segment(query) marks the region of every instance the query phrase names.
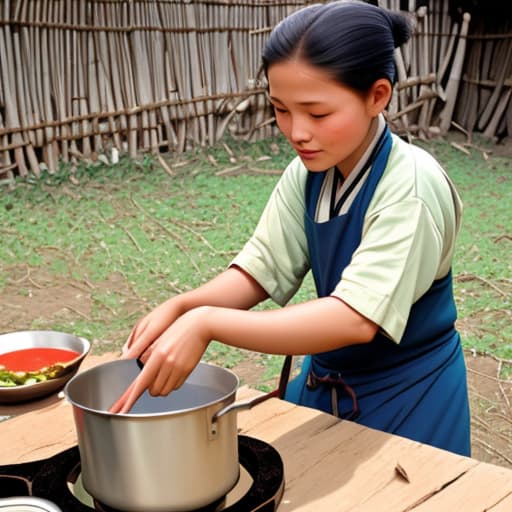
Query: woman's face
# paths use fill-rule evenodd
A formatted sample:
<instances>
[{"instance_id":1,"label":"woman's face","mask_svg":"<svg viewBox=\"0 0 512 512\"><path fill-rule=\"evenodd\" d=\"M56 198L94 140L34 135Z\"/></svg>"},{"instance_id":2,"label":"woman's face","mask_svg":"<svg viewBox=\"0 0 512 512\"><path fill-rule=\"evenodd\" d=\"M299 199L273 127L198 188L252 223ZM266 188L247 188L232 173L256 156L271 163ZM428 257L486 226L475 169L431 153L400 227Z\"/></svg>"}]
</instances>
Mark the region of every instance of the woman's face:
<instances>
[{"instance_id":1,"label":"woman's face","mask_svg":"<svg viewBox=\"0 0 512 512\"><path fill-rule=\"evenodd\" d=\"M299 59L291 59L270 65L267 72L270 100L274 108L277 124L310 171L324 171L335 165L347 177L370 143L376 129L375 111L370 108L369 101L360 94L336 81L326 72Z\"/></svg>"}]
</instances>

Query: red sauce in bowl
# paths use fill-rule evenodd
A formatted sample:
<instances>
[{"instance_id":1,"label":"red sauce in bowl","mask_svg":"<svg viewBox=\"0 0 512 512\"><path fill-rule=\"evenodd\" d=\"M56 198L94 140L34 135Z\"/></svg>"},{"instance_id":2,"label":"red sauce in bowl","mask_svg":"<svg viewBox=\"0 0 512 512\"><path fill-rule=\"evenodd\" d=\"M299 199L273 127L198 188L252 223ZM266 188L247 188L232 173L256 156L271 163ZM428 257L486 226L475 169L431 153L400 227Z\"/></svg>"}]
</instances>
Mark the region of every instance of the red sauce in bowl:
<instances>
[{"instance_id":1,"label":"red sauce in bowl","mask_svg":"<svg viewBox=\"0 0 512 512\"><path fill-rule=\"evenodd\" d=\"M66 363L80 356L78 352L67 349L39 347L18 350L2 354L0 354L0 366L4 366L7 370L27 372L34 371L59 363Z\"/></svg>"}]
</instances>

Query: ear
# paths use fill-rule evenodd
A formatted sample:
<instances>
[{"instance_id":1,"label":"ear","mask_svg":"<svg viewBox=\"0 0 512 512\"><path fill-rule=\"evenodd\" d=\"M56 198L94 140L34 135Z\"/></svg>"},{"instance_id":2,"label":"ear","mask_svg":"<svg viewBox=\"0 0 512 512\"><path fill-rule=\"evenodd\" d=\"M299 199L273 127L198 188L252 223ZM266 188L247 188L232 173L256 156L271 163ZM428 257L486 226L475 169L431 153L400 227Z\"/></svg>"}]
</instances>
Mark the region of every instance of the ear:
<instances>
[{"instance_id":1,"label":"ear","mask_svg":"<svg viewBox=\"0 0 512 512\"><path fill-rule=\"evenodd\" d=\"M367 108L370 115L374 117L383 112L391 100L392 92L392 86L388 79L382 78L374 82L368 93L367 100Z\"/></svg>"}]
</instances>

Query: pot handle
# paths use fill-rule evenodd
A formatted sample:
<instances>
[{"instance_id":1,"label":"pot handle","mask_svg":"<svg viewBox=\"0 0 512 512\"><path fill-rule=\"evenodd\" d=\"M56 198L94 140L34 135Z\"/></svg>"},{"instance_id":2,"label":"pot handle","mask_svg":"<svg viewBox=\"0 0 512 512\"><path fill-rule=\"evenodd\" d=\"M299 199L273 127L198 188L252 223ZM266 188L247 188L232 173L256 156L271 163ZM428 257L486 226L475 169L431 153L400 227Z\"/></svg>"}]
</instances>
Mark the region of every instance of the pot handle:
<instances>
[{"instance_id":1,"label":"pot handle","mask_svg":"<svg viewBox=\"0 0 512 512\"><path fill-rule=\"evenodd\" d=\"M240 401L232 403L216 412L212 417L212 423L216 422L219 418L233 411L238 411L250 409L254 406L262 402L274 397L278 397L278 392L279 391L275 390L271 392L263 395L258 396L255 398Z\"/></svg>"},{"instance_id":2,"label":"pot handle","mask_svg":"<svg viewBox=\"0 0 512 512\"><path fill-rule=\"evenodd\" d=\"M210 434L214 438L217 434L217 422L219 418L233 411L246 410L251 408L256 405L269 399L275 397L284 398L286 387L288 382L291 369L292 360L292 356L286 356L280 376L278 388L268 393L251 399L235 402L219 410L212 416Z\"/></svg>"}]
</instances>

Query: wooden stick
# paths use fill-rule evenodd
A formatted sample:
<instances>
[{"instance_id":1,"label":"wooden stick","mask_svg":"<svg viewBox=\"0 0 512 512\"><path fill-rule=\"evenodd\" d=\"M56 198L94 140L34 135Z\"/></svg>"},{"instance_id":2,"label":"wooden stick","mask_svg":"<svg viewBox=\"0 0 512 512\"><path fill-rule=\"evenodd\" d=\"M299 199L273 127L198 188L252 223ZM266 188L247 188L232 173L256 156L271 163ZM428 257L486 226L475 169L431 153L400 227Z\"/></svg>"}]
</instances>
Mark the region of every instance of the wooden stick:
<instances>
[{"instance_id":1,"label":"wooden stick","mask_svg":"<svg viewBox=\"0 0 512 512\"><path fill-rule=\"evenodd\" d=\"M399 83L405 83L407 80L407 74L401 48L397 48L395 51L395 62L397 70L398 79ZM407 92L401 88L398 91L398 100L397 111L406 108L408 102L407 99ZM405 128L407 128L409 121L407 116L404 116L401 120ZM403 117L397 115L393 118Z\"/></svg>"},{"instance_id":2,"label":"wooden stick","mask_svg":"<svg viewBox=\"0 0 512 512\"><path fill-rule=\"evenodd\" d=\"M437 97L436 93L432 91L426 91L423 97L419 97L415 102L409 104L403 109L392 116L389 117L391 121L395 120L421 107L432 98Z\"/></svg>"},{"instance_id":3,"label":"wooden stick","mask_svg":"<svg viewBox=\"0 0 512 512\"><path fill-rule=\"evenodd\" d=\"M451 61L459 26L457 23L453 23L452 29L450 37L447 44L447 49L442 62L437 72L438 83L442 83L447 70Z\"/></svg>"},{"instance_id":4,"label":"wooden stick","mask_svg":"<svg viewBox=\"0 0 512 512\"><path fill-rule=\"evenodd\" d=\"M448 131L452 120L452 116L457 96L465 53L466 45L466 39L471 18L470 13L464 13L459 39L453 65L451 69L449 82L446 88L446 93L447 101L440 115L441 122L440 125L441 133L444 134Z\"/></svg>"},{"instance_id":5,"label":"wooden stick","mask_svg":"<svg viewBox=\"0 0 512 512\"><path fill-rule=\"evenodd\" d=\"M493 112L497 105L501 95L501 93L506 76L509 71L508 63L510 63L512 59L512 45L510 41L504 40L502 51L498 54L499 56L495 63L503 63L497 66L498 72L496 80L497 84L485 108L480 117L478 124L478 129L483 129L489 121Z\"/></svg>"},{"instance_id":6,"label":"wooden stick","mask_svg":"<svg viewBox=\"0 0 512 512\"><path fill-rule=\"evenodd\" d=\"M134 75L130 51L130 33L123 34L121 49L122 53L122 61L124 65L124 76L123 82L124 92L128 109L132 109L137 106ZM137 144L138 138L137 113L128 116L128 153L130 158L135 159L137 155ZM130 3L129 5L123 4L123 12L122 25L128 25L133 18L133 5Z\"/></svg>"},{"instance_id":7,"label":"wooden stick","mask_svg":"<svg viewBox=\"0 0 512 512\"><path fill-rule=\"evenodd\" d=\"M510 101L505 115L506 120L507 132L509 138L512 139L512 101Z\"/></svg>"},{"instance_id":8,"label":"wooden stick","mask_svg":"<svg viewBox=\"0 0 512 512\"><path fill-rule=\"evenodd\" d=\"M461 123L466 127L469 133L472 133L477 121L477 118L480 107L479 102L479 91L477 86L471 83L464 83L465 87L462 88L456 110ZM475 41L471 46L467 67L467 73L479 80L481 70L480 66L482 47L481 41Z\"/></svg>"},{"instance_id":9,"label":"wooden stick","mask_svg":"<svg viewBox=\"0 0 512 512\"><path fill-rule=\"evenodd\" d=\"M507 89L509 90L503 93L494 111L494 113L488 125L483 133L484 136L488 138L494 138L498 130L498 126L500 122L503 117L509 103L512 93L512 89Z\"/></svg>"},{"instance_id":10,"label":"wooden stick","mask_svg":"<svg viewBox=\"0 0 512 512\"><path fill-rule=\"evenodd\" d=\"M13 61L12 40L12 36L9 25L4 25L2 31L0 31L0 69L4 77L4 87L5 109L6 124L10 127L19 127L20 125L18 114L14 80L16 76L15 65ZM20 146L14 150L14 156L20 175L25 176L29 173L26 166L23 149L24 141L21 133L17 132L13 134L12 141ZM10 8L9 2L6 2L4 8L4 15L6 18Z\"/></svg>"},{"instance_id":11,"label":"wooden stick","mask_svg":"<svg viewBox=\"0 0 512 512\"><path fill-rule=\"evenodd\" d=\"M26 101L25 92L28 88L24 79L23 71L28 63L24 63L21 54L19 33L12 33L13 41L15 63L17 61L16 70L16 83L18 104L16 109L19 115L20 126L28 126L31 122L29 111ZM34 150L29 132L25 132L21 138L24 139L25 144L25 149L31 171L34 175L39 176L40 172L39 164Z\"/></svg>"},{"instance_id":12,"label":"wooden stick","mask_svg":"<svg viewBox=\"0 0 512 512\"><path fill-rule=\"evenodd\" d=\"M429 61L428 61L430 53L428 50L428 40L426 32L428 24L428 17L426 7L421 7L418 11L417 15L422 21L422 32L418 35L419 63L418 67L420 76L424 76L428 74L429 70ZM430 108L430 101L425 101L421 107L418 119L418 125L420 129L420 136L428 136L428 128L430 120L428 115ZM430 88L424 84L421 84L419 90L419 96L424 98L426 91ZM432 99L435 99L435 95Z\"/></svg>"}]
</instances>

